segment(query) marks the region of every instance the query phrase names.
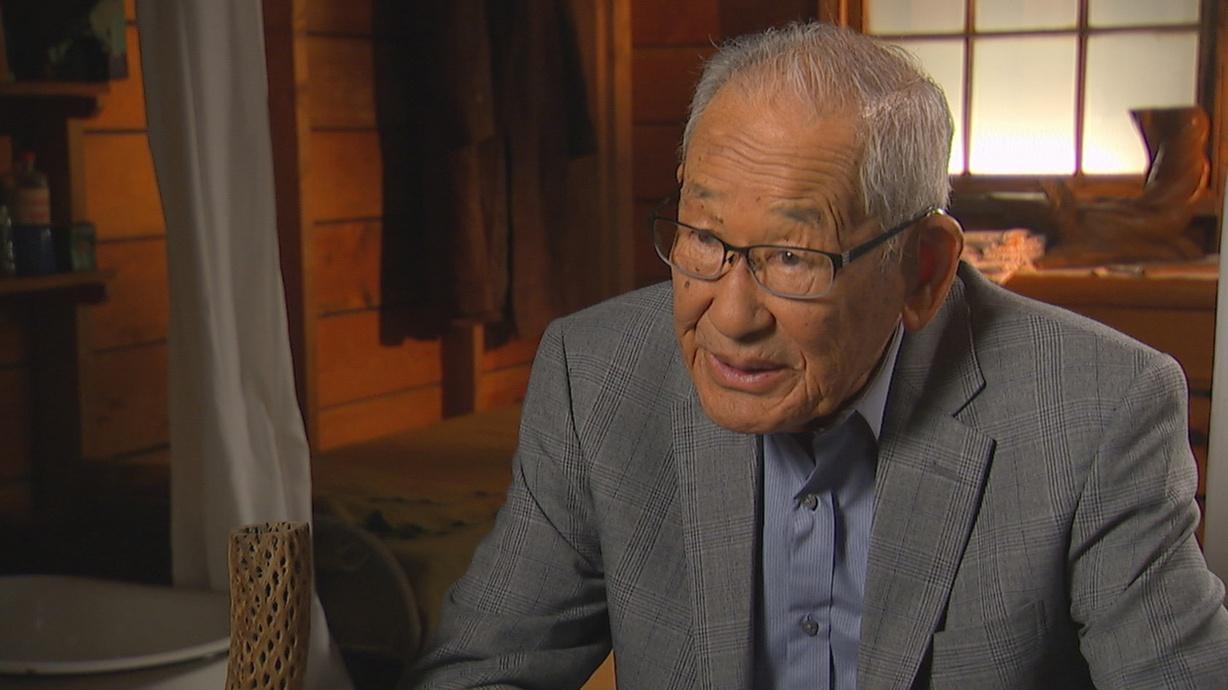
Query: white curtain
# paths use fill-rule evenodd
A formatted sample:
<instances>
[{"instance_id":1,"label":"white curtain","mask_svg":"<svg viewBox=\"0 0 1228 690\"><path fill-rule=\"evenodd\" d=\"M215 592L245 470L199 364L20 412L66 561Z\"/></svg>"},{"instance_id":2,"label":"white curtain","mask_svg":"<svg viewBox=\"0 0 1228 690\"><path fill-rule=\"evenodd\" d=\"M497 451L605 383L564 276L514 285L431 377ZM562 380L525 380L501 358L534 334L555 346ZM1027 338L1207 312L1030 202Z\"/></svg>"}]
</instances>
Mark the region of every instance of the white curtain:
<instances>
[{"instance_id":1,"label":"white curtain","mask_svg":"<svg viewBox=\"0 0 1228 690\"><path fill-rule=\"evenodd\" d=\"M261 2L254 0L138 0L138 19L150 142L166 220L170 308L169 338L172 547L175 584L224 590L228 587L227 545L229 532L240 525L277 520L311 520L309 455L301 415L296 401L278 253ZM307 688L350 688L350 684L330 639L319 602L314 599Z\"/></svg>"},{"instance_id":2,"label":"white curtain","mask_svg":"<svg viewBox=\"0 0 1228 690\"><path fill-rule=\"evenodd\" d=\"M1209 566L1223 580L1228 581L1228 260L1224 255L1224 248L1228 247L1228 191L1225 191L1225 206L1221 213L1221 251L1217 300L1211 419L1206 486L1206 503L1204 533L1204 550Z\"/></svg>"}]
</instances>

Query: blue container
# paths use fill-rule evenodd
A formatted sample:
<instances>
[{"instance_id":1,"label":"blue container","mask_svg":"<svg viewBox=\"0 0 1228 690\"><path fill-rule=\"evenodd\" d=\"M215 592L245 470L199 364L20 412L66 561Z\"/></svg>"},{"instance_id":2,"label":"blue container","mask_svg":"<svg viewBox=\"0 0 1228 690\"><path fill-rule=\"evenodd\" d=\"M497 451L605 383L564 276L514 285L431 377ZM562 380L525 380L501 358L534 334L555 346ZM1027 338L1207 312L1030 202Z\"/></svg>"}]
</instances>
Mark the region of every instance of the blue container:
<instances>
[{"instance_id":1,"label":"blue container","mask_svg":"<svg viewBox=\"0 0 1228 690\"><path fill-rule=\"evenodd\" d=\"M55 253L52 232L50 226L30 225L14 225L12 231L15 263L17 276L32 276L50 274L56 271Z\"/></svg>"}]
</instances>

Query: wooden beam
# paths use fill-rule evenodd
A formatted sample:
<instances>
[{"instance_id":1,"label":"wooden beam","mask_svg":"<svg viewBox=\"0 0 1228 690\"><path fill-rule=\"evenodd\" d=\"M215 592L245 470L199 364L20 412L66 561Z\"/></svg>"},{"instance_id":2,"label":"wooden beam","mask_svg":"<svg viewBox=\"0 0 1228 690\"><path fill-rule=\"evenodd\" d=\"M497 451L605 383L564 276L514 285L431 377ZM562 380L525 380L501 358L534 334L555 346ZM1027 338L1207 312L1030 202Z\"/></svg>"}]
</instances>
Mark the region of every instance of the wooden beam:
<instances>
[{"instance_id":1,"label":"wooden beam","mask_svg":"<svg viewBox=\"0 0 1228 690\"><path fill-rule=\"evenodd\" d=\"M804 21L813 19L817 16L820 9L815 3L809 0L720 0L719 5L720 30L723 37L730 38L740 35L760 31L792 21Z\"/></svg>"},{"instance_id":2,"label":"wooden beam","mask_svg":"<svg viewBox=\"0 0 1228 690\"><path fill-rule=\"evenodd\" d=\"M306 0L263 0L268 80L269 120L272 141L280 259L288 319L290 344L294 365L296 391L308 438L314 450L318 445L318 387L316 383L315 309L313 304L311 247L307 234L314 223L309 196L303 192L310 171L308 150L309 135L307 71L308 59L306 41L307 23Z\"/></svg>"},{"instance_id":3,"label":"wooden beam","mask_svg":"<svg viewBox=\"0 0 1228 690\"><path fill-rule=\"evenodd\" d=\"M1211 119L1208 147L1211 167L1209 182L1213 208L1218 218L1221 211L1225 186L1228 182L1228 134L1225 130L1228 119L1228 12L1221 1L1215 0L1202 0L1202 29L1200 38L1198 102L1204 107Z\"/></svg>"},{"instance_id":4,"label":"wooden beam","mask_svg":"<svg viewBox=\"0 0 1228 690\"><path fill-rule=\"evenodd\" d=\"M33 502L37 520L44 525L53 525L72 518L79 488L76 480L82 456L82 422L83 400L88 396L85 375L89 370L89 353L78 344L85 342L88 329L88 316L71 294L58 292L41 295L31 311L31 362L33 485Z\"/></svg>"},{"instance_id":5,"label":"wooden beam","mask_svg":"<svg viewBox=\"0 0 1228 690\"><path fill-rule=\"evenodd\" d=\"M592 302L627 291L633 286L634 271L632 236L629 231L632 226L632 81L633 59L631 7L632 0L571 0L579 44L584 55L590 112L597 136L598 217L592 219L594 234L591 271L594 279L584 300Z\"/></svg>"},{"instance_id":6,"label":"wooden beam","mask_svg":"<svg viewBox=\"0 0 1228 690\"><path fill-rule=\"evenodd\" d=\"M818 0L816 16L821 21L843 26L852 26L853 6L856 6L857 26L860 27L860 0Z\"/></svg>"},{"instance_id":7,"label":"wooden beam","mask_svg":"<svg viewBox=\"0 0 1228 690\"><path fill-rule=\"evenodd\" d=\"M609 172L608 184L602 186L612 191L608 202L612 221L607 231L606 248L614 262L605 281L608 295L614 295L628 290L633 286L634 276L633 242L627 228L634 228L632 184L632 65L633 53L631 23L631 0L614 0L609 18L610 25L609 36L611 56L610 69L613 119L606 133L610 136L608 152L604 154Z\"/></svg>"},{"instance_id":8,"label":"wooden beam","mask_svg":"<svg viewBox=\"0 0 1228 690\"><path fill-rule=\"evenodd\" d=\"M484 325L470 321L457 321L452 323L441 344L443 414L444 418L472 413L477 409L480 393L481 371L484 348Z\"/></svg>"}]
</instances>

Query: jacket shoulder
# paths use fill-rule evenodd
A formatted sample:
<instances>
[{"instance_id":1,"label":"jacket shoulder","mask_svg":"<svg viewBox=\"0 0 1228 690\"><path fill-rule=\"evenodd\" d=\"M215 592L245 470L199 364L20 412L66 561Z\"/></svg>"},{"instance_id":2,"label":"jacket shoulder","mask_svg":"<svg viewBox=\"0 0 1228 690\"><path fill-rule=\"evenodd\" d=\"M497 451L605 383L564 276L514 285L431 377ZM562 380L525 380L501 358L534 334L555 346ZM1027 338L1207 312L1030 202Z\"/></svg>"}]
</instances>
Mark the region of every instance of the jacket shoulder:
<instances>
[{"instance_id":1,"label":"jacket shoulder","mask_svg":"<svg viewBox=\"0 0 1228 690\"><path fill-rule=\"evenodd\" d=\"M967 298L975 331L981 346L995 347L1010 344L1016 351L1020 342L1030 342L1039 347L1049 343L1062 343L1065 359L1077 360L1094 356L1098 359L1117 358L1149 360L1168 357L1149 345L1100 322L1066 309L1015 293L976 274L964 277Z\"/></svg>"},{"instance_id":2,"label":"jacket shoulder","mask_svg":"<svg viewBox=\"0 0 1228 690\"><path fill-rule=\"evenodd\" d=\"M645 402L652 400L654 406L671 400L686 390L687 378L681 367L672 321L672 291L669 283L661 283L618 296L557 320L550 325L542 339L534 366L545 377L549 371L566 379L577 414L582 414L586 408L594 412L620 407L627 400Z\"/></svg>"},{"instance_id":3,"label":"jacket shoulder","mask_svg":"<svg viewBox=\"0 0 1228 690\"><path fill-rule=\"evenodd\" d=\"M664 360L673 360L677 353L672 324L672 290L669 283L658 283L607 300L555 321L547 331L548 335L558 340L569 356L600 360L609 365L621 361L631 362L653 357Z\"/></svg>"}]
</instances>

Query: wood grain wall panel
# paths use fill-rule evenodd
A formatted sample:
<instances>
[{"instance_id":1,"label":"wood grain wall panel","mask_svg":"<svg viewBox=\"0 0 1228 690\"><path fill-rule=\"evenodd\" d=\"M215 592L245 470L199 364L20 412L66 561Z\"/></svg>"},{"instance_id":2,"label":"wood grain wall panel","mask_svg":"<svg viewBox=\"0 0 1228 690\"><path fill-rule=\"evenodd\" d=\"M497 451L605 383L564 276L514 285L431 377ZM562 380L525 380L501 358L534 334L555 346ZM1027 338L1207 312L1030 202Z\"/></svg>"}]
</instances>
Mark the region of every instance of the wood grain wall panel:
<instances>
[{"instance_id":1,"label":"wood grain wall panel","mask_svg":"<svg viewBox=\"0 0 1228 690\"><path fill-rule=\"evenodd\" d=\"M636 124L668 123L673 124L685 121L691 97L704 62L714 51L709 47L653 47L636 50L633 62L633 116Z\"/></svg>"},{"instance_id":2,"label":"wood grain wall panel","mask_svg":"<svg viewBox=\"0 0 1228 690\"><path fill-rule=\"evenodd\" d=\"M484 373L480 379L476 404L476 411L483 411L518 404L523 402L531 371L531 366L526 364Z\"/></svg>"},{"instance_id":3,"label":"wood grain wall panel","mask_svg":"<svg viewBox=\"0 0 1228 690\"><path fill-rule=\"evenodd\" d=\"M95 223L99 240L157 236L164 235L164 219L147 138L143 132L129 133L94 133L84 136L85 177L88 188L86 203L87 217Z\"/></svg>"},{"instance_id":4,"label":"wood grain wall panel","mask_svg":"<svg viewBox=\"0 0 1228 690\"><path fill-rule=\"evenodd\" d=\"M539 338L513 338L492 348L488 337L487 342L488 348L483 353L480 367L483 373L514 366L531 363L534 358L539 342Z\"/></svg>"},{"instance_id":5,"label":"wood grain wall panel","mask_svg":"<svg viewBox=\"0 0 1228 690\"><path fill-rule=\"evenodd\" d=\"M310 125L319 128L373 128L376 124L373 42L370 38L347 36L312 36L307 39L308 71L311 82L308 89Z\"/></svg>"},{"instance_id":6,"label":"wood grain wall panel","mask_svg":"<svg viewBox=\"0 0 1228 690\"><path fill-rule=\"evenodd\" d=\"M429 425L442 420L442 391L439 385L431 385L339 406L322 408L320 414L318 451L323 452L342 446Z\"/></svg>"},{"instance_id":7,"label":"wood grain wall panel","mask_svg":"<svg viewBox=\"0 0 1228 690\"><path fill-rule=\"evenodd\" d=\"M411 37L416 27L409 24L413 13L404 11L405 2L401 0L306 0L306 23L308 34L386 37Z\"/></svg>"},{"instance_id":8,"label":"wood grain wall panel","mask_svg":"<svg viewBox=\"0 0 1228 690\"><path fill-rule=\"evenodd\" d=\"M137 0L124 0L124 5L125 19L130 22L135 21L136 17L135 4Z\"/></svg>"},{"instance_id":9,"label":"wood grain wall panel","mask_svg":"<svg viewBox=\"0 0 1228 690\"><path fill-rule=\"evenodd\" d=\"M28 307L25 302L11 300L0 305L0 367L10 367L28 362L29 353Z\"/></svg>"},{"instance_id":10,"label":"wood grain wall panel","mask_svg":"<svg viewBox=\"0 0 1228 690\"><path fill-rule=\"evenodd\" d=\"M93 307L91 311L92 324L89 346L95 350L165 340L167 333L169 310L168 280L164 237L129 241L101 243L97 248L97 260L100 268L114 271L114 278L108 283L108 299Z\"/></svg>"},{"instance_id":11,"label":"wood grain wall panel","mask_svg":"<svg viewBox=\"0 0 1228 690\"><path fill-rule=\"evenodd\" d=\"M345 220L380 217L383 212L383 169L379 135L375 130L357 130L353 131L314 131L309 138L312 164L311 174L307 176L306 184L316 221Z\"/></svg>"},{"instance_id":12,"label":"wood grain wall panel","mask_svg":"<svg viewBox=\"0 0 1228 690\"><path fill-rule=\"evenodd\" d=\"M374 310L328 316L317 320L317 349L319 401L322 408L439 382L441 378L440 345L438 340L419 340L407 339L398 344L381 344L380 326L381 312ZM395 310L383 318L398 318Z\"/></svg>"},{"instance_id":13,"label":"wood grain wall panel","mask_svg":"<svg viewBox=\"0 0 1228 690\"><path fill-rule=\"evenodd\" d=\"M305 6L306 22L308 33L367 35L372 34L373 0L307 0Z\"/></svg>"},{"instance_id":14,"label":"wood grain wall panel","mask_svg":"<svg viewBox=\"0 0 1228 690\"><path fill-rule=\"evenodd\" d=\"M723 36L730 37L752 32L756 32L792 21L806 20L817 16L819 3L814 0L772 0L768 2L761 0L720 0L719 9L720 30Z\"/></svg>"},{"instance_id":15,"label":"wood grain wall panel","mask_svg":"<svg viewBox=\"0 0 1228 690\"><path fill-rule=\"evenodd\" d=\"M637 201L659 200L677 191L676 173L677 169L677 148L680 142L683 128L680 124L675 126L661 125L638 125L634 127L633 137L634 177L634 196Z\"/></svg>"},{"instance_id":16,"label":"wood grain wall panel","mask_svg":"<svg viewBox=\"0 0 1228 690\"><path fill-rule=\"evenodd\" d=\"M667 3L656 0L635 0L632 4L632 39L635 46L648 45L675 45L680 44L707 45L720 37L719 0L675 0Z\"/></svg>"},{"instance_id":17,"label":"wood grain wall panel","mask_svg":"<svg viewBox=\"0 0 1228 690\"><path fill-rule=\"evenodd\" d=\"M85 458L105 458L165 444L168 438L167 347L163 342L95 353L90 366L91 388L84 401L83 420L83 444Z\"/></svg>"},{"instance_id":18,"label":"wood grain wall panel","mask_svg":"<svg viewBox=\"0 0 1228 690\"><path fill-rule=\"evenodd\" d=\"M128 68L128 78L109 81L107 93L101 97L101 107L98 113L84 122L87 131L100 130L144 130L146 126L146 116L144 104L143 81L140 59L139 35L136 27L129 25L126 31L126 40Z\"/></svg>"},{"instance_id":19,"label":"wood grain wall panel","mask_svg":"<svg viewBox=\"0 0 1228 690\"><path fill-rule=\"evenodd\" d=\"M382 223L378 220L364 220L317 225L311 233L312 248L310 254L312 263L309 269L313 277L314 303L319 314L379 307L381 299L380 277L382 248Z\"/></svg>"},{"instance_id":20,"label":"wood grain wall panel","mask_svg":"<svg viewBox=\"0 0 1228 690\"><path fill-rule=\"evenodd\" d=\"M29 403L30 399L30 371L25 367L0 369L0 482L29 478L31 470L31 424Z\"/></svg>"}]
</instances>

